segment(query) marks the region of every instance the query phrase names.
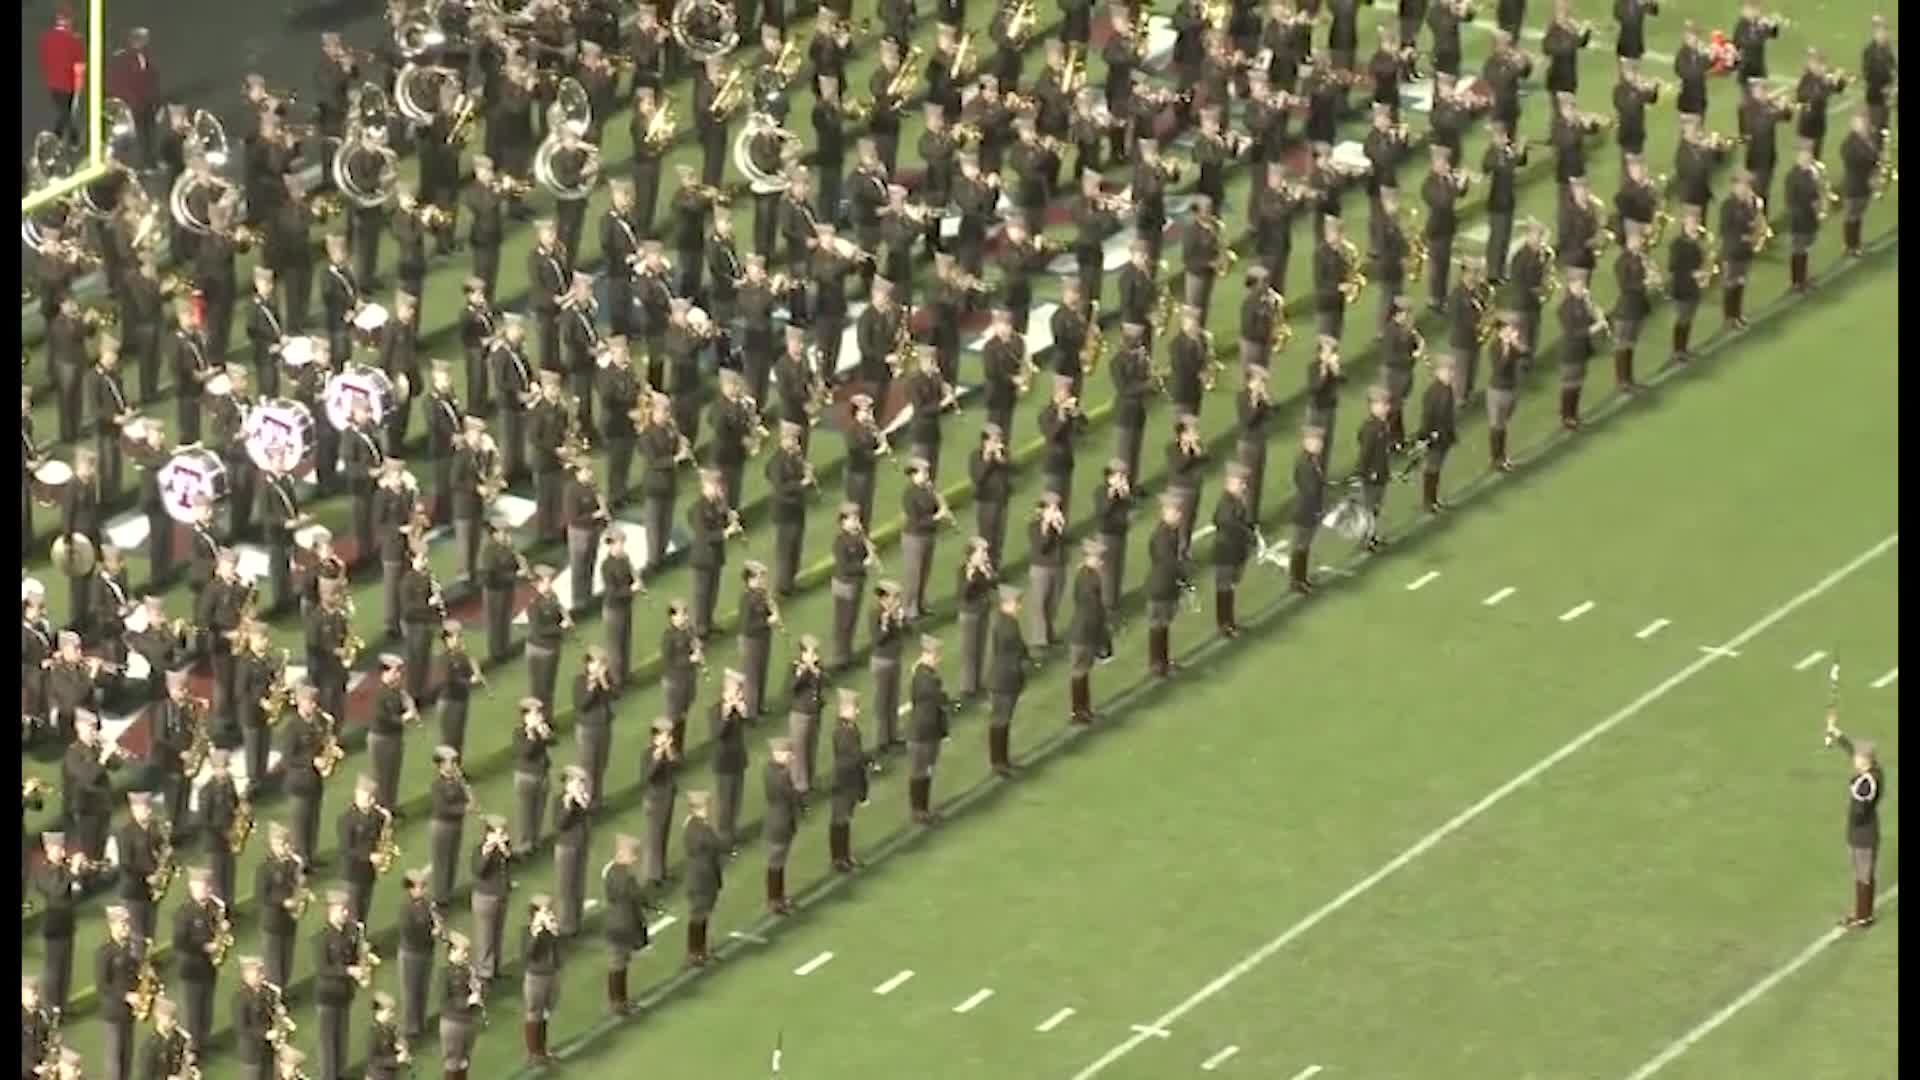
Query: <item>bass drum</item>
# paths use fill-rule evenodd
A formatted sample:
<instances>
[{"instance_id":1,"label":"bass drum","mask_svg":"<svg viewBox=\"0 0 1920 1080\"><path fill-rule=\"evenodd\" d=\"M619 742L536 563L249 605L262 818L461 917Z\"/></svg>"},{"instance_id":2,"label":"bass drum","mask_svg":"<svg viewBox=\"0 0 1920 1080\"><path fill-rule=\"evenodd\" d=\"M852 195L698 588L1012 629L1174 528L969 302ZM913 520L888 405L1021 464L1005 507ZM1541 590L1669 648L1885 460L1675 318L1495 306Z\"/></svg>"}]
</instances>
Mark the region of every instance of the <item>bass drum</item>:
<instances>
[{"instance_id":1,"label":"bass drum","mask_svg":"<svg viewBox=\"0 0 1920 1080\"><path fill-rule=\"evenodd\" d=\"M388 415L399 403L394 381L381 369L355 363L328 380L324 397L327 419L334 429L343 432L350 428L354 406L363 401L367 403L371 420L377 425L384 423Z\"/></svg>"},{"instance_id":2,"label":"bass drum","mask_svg":"<svg viewBox=\"0 0 1920 1080\"><path fill-rule=\"evenodd\" d=\"M272 398L260 401L249 411L243 423L244 444L250 460L261 469L274 473L286 472L298 475L313 453L318 439L311 410L302 402L285 398Z\"/></svg>"},{"instance_id":3,"label":"bass drum","mask_svg":"<svg viewBox=\"0 0 1920 1080\"><path fill-rule=\"evenodd\" d=\"M49 460L40 465L32 475L31 487L35 501L44 506L54 506L60 503L66 487L72 480L73 470L66 461Z\"/></svg>"},{"instance_id":4,"label":"bass drum","mask_svg":"<svg viewBox=\"0 0 1920 1080\"><path fill-rule=\"evenodd\" d=\"M220 456L206 448L190 447L176 451L161 468L157 480L169 516L184 524L193 524L195 503L201 499L216 507L228 497L230 478Z\"/></svg>"}]
</instances>

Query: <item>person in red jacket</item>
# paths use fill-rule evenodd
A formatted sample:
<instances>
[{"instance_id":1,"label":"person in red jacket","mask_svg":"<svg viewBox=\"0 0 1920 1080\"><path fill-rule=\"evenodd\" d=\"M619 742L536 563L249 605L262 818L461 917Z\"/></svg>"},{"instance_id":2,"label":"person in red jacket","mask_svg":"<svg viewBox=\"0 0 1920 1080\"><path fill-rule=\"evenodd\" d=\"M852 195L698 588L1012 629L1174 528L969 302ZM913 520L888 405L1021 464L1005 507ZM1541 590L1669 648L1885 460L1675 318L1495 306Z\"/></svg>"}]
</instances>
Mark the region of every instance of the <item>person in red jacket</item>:
<instances>
[{"instance_id":1,"label":"person in red jacket","mask_svg":"<svg viewBox=\"0 0 1920 1080\"><path fill-rule=\"evenodd\" d=\"M153 143L157 110L157 75L148 49L149 31L144 27L136 27L129 32L126 45L112 54L105 70L106 94L126 102L136 122L142 166L152 165Z\"/></svg>"},{"instance_id":2,"label":"person in red jacket","mask_svg":"<svg viewBox=\"0 0 1920 1080\"><path fill-rule=\"evenodd\" d=\"M78 142L82 133L74 115L74 100L80 88L85 56L85 44L73 28L71 14L63 9L56 12L52 26L41 35L38 45L39 59L43 81L49 91L55 114L52 132L69 141Z\"/></svg>"}]
</instances>

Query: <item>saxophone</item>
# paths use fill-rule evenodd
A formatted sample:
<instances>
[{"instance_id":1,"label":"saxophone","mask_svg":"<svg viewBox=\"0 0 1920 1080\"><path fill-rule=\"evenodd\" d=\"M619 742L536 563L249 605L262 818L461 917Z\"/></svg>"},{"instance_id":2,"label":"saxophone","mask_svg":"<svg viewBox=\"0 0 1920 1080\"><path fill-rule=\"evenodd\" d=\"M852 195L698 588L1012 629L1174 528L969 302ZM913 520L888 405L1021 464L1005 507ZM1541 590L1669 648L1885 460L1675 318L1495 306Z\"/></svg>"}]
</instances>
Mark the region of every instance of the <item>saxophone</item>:
<instances>
[{"instance_id":1,"label":"saxophone","mask_svg":"<svg viewBox=\"0 0 1920 1080\"><path fill-rule=\"evenodd\" d=\"M662 151L670 145L675 137L676 123L672 110L672 102L668 101L657 108L649 118L644 133L643 140L649 149L656 151Z\"/></svg>"},{"instance_id":2,"label":"saxophone","mask_svg":"<svg viewBox=\"0 0 1920 1080\"><path fill-rule=\"evenodd\" d=\"M255 828L255 814L251 800L242 798L237 803L233 819L228 828L225 839L231 853L237 856L241 853Z\"/></svg>"},{"instance_id":3,"label":"saxophone","mask_svg":"<svg viewBox=\"0 0 1920 1080\"><path fill-rule=\"evenodd\" d=\"M213 908L213 920L214 932L211 951L209 955L210 961L215 968L222 966L235 941L231 916L225 902L218 897L209 897Z\"/></svg>"},{"instance_id":4,"label":"saxophone","mask_svg":"<svg viewBox=\"0 0 1920 1080\"><path fill-rule=\"evenodd\" d=\"M270 995L271 1003L272 1021L266 1036L267 1042L277 1050L289 1044L293 1035L297 1030L297 1025L291 1018L285 1003L284 989L270 981L262 983Z\"/></svg>"},{"instance_id":5,"label":"saxophone","mask_svg":"<svg viewBox=\"0 0 1920 1080\"><path fill-rule=\"evenodd\" d=\"M1346 269L1338 288L1343 298L1343 302L1350 305L1355 302L1367 283L1367 276L1362 268L1356 247L1350 240L1343 237L1338 242L1338 248Z\"/></svg>"},{"instance_id":6,"label":"saxophone","mask_svg":"<svg viewBox=\"0 0 1920 1080\"><path fill-rule=\"evenodd\" d=\"M1472 287L1470 295L1476 314L1476 329L1475 336L1477 344L1485 345L1498 330L1499 322L1493 306L1493 287L1490 281L1483 281Z\"/></svg>"},{"instance_id":7,"label":"saxophone","mask_svg":"<svg viewBox=\"0 0 1920 1080\"><path fill-rule=\"evenodd\" d=\"M188 698L186 711L192 730L191 741L183 759L184 773L190 780L198 775L210 754L210 735L207 720L210 710L210 702L205 699Z\"/></svg>"},{"instance_id":8,"label":"saxophone","mask_svg":"<svg viewBox=\"0 0 1920 1080\"><path fill-rule=\"evenodd\" d=\"M911 91L918 78L917 72L921 69L924 59L924 48L918 45L911 47L902 61L900 66L887 85L887 96L897 102L904 101Z\"/></svg>"},{"instance_id":9,"label":"saxophone","mask_svg":"<svg viewBox=\"0 0 1920 1080\"><path fill-rule=\"evenodd\" d=\"M376 811L381 815L381 822L374 850L369 859L376 873L385 876L397 863L401 853L394 836L392 812L383 807L375 806Z\"/></svg>"},{"instance_id":10,"label":"saxophone","mask_svg":"<svg viewBox=\"0 0 1920 1080\"><path fill-rule=\"evenodd\" d=\"M163 819L155 817L149 824L149 831L156 834L155 850L156 854L156 867L146 875L146 882L149 892L155 902L161 901L170 889L179 869L175 856L168 823Z\"/></svg>"},{"instance_id":11,"label":"saxophone","mask_svg":"<svg viewBox=\"0 0 1920 1080\"><path fill-rule=\"evenodd\" d=\"M1095 299L1091 305L1087 322L1087 334L1081 350L1081 360L1083 375L1090 376L1096 371L1105 357L1107 344L1099 326L1099 303Z\"/></svg>"},{"instance_id":12,"label":"saxophone","mask_svg":"<svg viewBox=\"0 0 1920 1080\"><path fill-rule=\"evenodd\" d=\"M279 662L265 693L258 703L266 725L271 726L277 723L284 711L291 695L291 690L287 677L287 668L290 658L289 650L282 649Z\"/></svg>"},{"instance_id":13,"label":"saxophone","mask_svg":"<svg viewBox=\"0 0 1920 1080\"><path fill-rule=\"evenodd\" d=\"M164 991L164 986L152 961L153 943L150 937L145 940L145 944L140 956L130 1005L133 1017L143 1024L151 1015L154 1003Z\"/></svg>"},{"instance_id":14,"label":"saxophone","mask_svg":"<svg viewBox=\"0 0 1920 1080\"><path fill-rule=\"evenodd\" d=\"M338 765L345 758L345 752L340 742L336 720L332 715L323 711L317 711L315 715L321 730L321 748L315 762L315 770L323 779L331 777Z\"/></svg>"},{"instance_id":15,"label":"saxophone","mask_svg":"<svg viewBox=\"0 0 1920 1080\"><path fill-rule=\"evenodd\" d=\"M373 949L364 922L358 922L356 926L356 955L355 966L358 972L354 977L357 984L363 989L370 987L374 969L380 965L381 959Z\"/></svg>"}]
</instances>

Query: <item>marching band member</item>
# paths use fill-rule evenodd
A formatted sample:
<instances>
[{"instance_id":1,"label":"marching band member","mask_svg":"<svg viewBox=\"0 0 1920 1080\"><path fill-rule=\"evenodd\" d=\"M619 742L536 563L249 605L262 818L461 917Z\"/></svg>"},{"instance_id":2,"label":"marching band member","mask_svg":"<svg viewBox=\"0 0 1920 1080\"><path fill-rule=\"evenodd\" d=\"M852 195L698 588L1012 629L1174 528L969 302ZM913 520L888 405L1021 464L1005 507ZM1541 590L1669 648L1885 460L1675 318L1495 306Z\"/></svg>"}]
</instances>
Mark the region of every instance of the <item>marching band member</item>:
<instances>
[{"instance_id":1,"label":"marching band member","mask_svg":"<svg viewBox=\"0 0 1920 1080\"><path fill-rule=\"evenodd\" d=\"M726 560L727 540L743 532L738 513L726 504L723 478L717 470L706 469L701 471L701 498L688 508L687 523L692 534L690 562L694 572L692 622L694 634L703 642L712 634L713 614L718 597L721 571Z\"/></svg>"},{"instance_id":2,"label":"marching band member","mask_svg":"<svg viewBox=\"0 0 1920 1080\"><path fill-rule=\"evenodd\" d=\"M605 921L609 952L607 992L610 1013L617 1017L626 1015L630 1009L627 981L633 953L648 947L648 905L644 888L634 871L634 865L639 859L641 843L637 837L622 834L615 837L613 857L601 870L607 916ZM455 989L450 981L449 990Z\"/></svg>"},{"instance_id":3,"label":"marching band member","mask_svg":"<svg viewBox=\"0 0 1920 1080\"><path fill-rule=\"evenodd\" d=\"M482 817L483 833L471 859L471 907L474 930L472 960L474 976L483 985L491 982L499 975L507 905L512 886L511 865L517 847L510 841L507 818L496 815ZM529 703L522 702L524 716ZM516 773L516 790L520 781L520 774ZM537 716L537 706L531 715Z\"/></svg>"},{"instance_id":4,"label":"marching band member","mask_svg":"<svg viewBox=\"0 0 1920 1080\"><path fill-rule=\"evenodd\" d=\"M255 868L255 893L260 902L266 980L279 987L290 986L293 972L295 938L311 894L307 887L307 863L292 847L292 831L278 821L267 824L268 854Z\"/></svg>"},{"instance_id":5,"label":"marching band member","mask_svg":"<svg viewBox=\"0 0 1920 1080\"><path fill-rule=\"evenodd\" d=\"M336 765L327 752L329 747L338 743L338 714L330 714L319 707L320 695L313 685L300 685L294 692L295 711L284 727L282 751L286 774L284 783L292 804L290 818L292 852L309 866L318 850L318 834L326 781Z\"/></svg>"},{"instance_id":6,"label":"marching band member","mask_svg":"<svg viewBox=\"0 0 1920 1080\"><path fill-rule=\"evenodd\" d=\"M802 796L796 785L794 774L794 743L790 738L777 737L769 741L769 758L763 781L766 820L764 830L768 845L766 877L766 902L769 913L779 917L790 914L794 908L785 891L785 868L802 808Z\"/></svg>"},{"instance_id":7,"label":"marching band member","mask_svg":"<svg viewBox=\"0 0 1920 1080\"><path fill-rule=\"evenodd\" d=\"M933 486L931 468L924 459L912 459L907 466L908 484L902 495L902 511L905 521L901 535L903 573L906 580L905 615L909 621L918 621L926 611L925 595L933 560L938 527L942 524L953 524L954 518L944 498Z\"/></svg>"},{"instance_id":8,"label":"marching band member","mask_svg":"<svg viewBox=\"0 0 1920 1080\"><path fill-rule=\"evenodd\" d=\"M591 459L582 455L574 459L563 499L571 590L571 610L576 612L587 610L591 604L594 565L602 536L613 521L595 479Z\"/></svg>"},{"instance_id":9,"label":"marching band member","mask_svg":"<svg viewBox=\"0 0 1920 1080\"><path fill-rule=\"evenodd\" d=\"M348 885L353 903L352 914L363 923L371 918L371 903L376 879L385 872L379 862L381 833L391 827L391 810L379 798L379 780L363 774L356 779L351 803L337 819L337 840L341 853L342 874Z\"/></svg>"},{"instance_id":10,"label":"marching band member","mask_svg":"<svg viewBox=\"0 0 1920 1080\"><path fill-rule=\"evenodd\" d=\"M451 521L453 497L453 475L458 442L464 430L466 417L459 403L453 386L451 365L446 361L435 359L430 364L429 387L424 406L428 432L426 452L433 474L432 520L435 525Z\"/></svg>"},{"instance_id":11,"label":"marching band member","mask_svg":"<svg viewBox=\"0 0 1920 1080\"><path fill-rule=\"evenodd\" d=\"M867 750L858 724L859 709L857 692L841 688L837 693L838 700L836 725L832 737L833 761L829 843L831 867L836 873L850 873L860 865L853 853L851 833L855 807L867 804L869 793L869 774L873 767L873 759Z\"/></svg>"},{"instance_id":12,"label":"marching band member","mask_svg":"<svg viewBox=\"0 0 1920 1080\"><path fill-rule=\"evenodd\" d=\"M1639 388L1634 379L1634 353L1640 328L1651 313L1653 289L1657 286L1659 272L1646 250L1644 230L1637 226L1628 226L1623 235L1621 252L1615 263L1617 294L1614 310L1607 316L1614 342L1614 364L1617 387L1625 393Z\"/></svg>"},{"instance_id":13,"label":"marching band member","mask_svg":"<svg viewBox=\"0 0 1920 1080\"><path fill-rule=\"evenodd\" d=\"M553 810L555 846L555 931L560 938L571 938L578 934L584 909L586 860L590 844L591 820L598 807L593 804L590 771L580 766L566 766L562 772L562 789L555 799Z\"/></svg>"},{"instance_id":14,"label":"marching band member","mask_svg":"<svg viewBox=\"0 0 1920 1080\"><path fill-rule=\"evenodd\" d=\"M923 634L920 639L920 650L910 682L909 771L909 803L913 824L924 826L932 824L937 818L931 808L931 793L933 777L941 747L949 736L947 711L949 703L940 674L941 640Z\"/></svg>"},{"instance_id":15,"label":"marching band member","mask_svg":"<svg viewBox=\"0 0 1920 1080\"><path fill-rule=\"evenodd\" d=\"M1719 247L1724 261L1723 312L1728 328L1737 331L1745 328L1744 295L1751 263L1760 255L1760 247L1771 230L1766 221L1767 213L1764 203L1754 188L1752 174L1744 170L1735 171L1730 196L1721 203L1719 219Z\"/></svg>"},{"instance_id":16,"label":"marching band member","mask_svg":"<svg viewBox=\"0 0 1920 1080\"><path fill-rule=\"evenodd\" d=\"M1304 595L1312 592L1309 577L1311 543L1325 508L1325 495L1327 483L1323 433L1310 428L1301 435L1301 452L1296 460L1293 472L1295 495L1293 520L1294 533L1289 553L1290 565L1290 586L1293 591Z\"/></svg>"},{"instance_id":17,"label":"marching band member","mask_svg":"<svg viewBox=\"0 0 1920 1080\"><path fill-rule=\"evenodd\" d=\"M573 620L554 592L555 569L541 564L532 569L533 592L525 613L528 620L527 658L529 669L529 694L541 704L543 715L552 716L558 669L558 654L566 632L573 628Z\"/></svg>"},{"instance_id":18,"label":"marching band member","mask_svg":"<svg viewBox=\"0 0 1920 1080\"><path fill-rule=\"evenodd\" d=\"M1054 617L1061 589L1061 570L1066 524L1064 500L1058 492L1045 491L1030 519L1029 530L1029 596L1033 598L1031 610L1035 621L1032 636L1036 642L1050 648L1054 643Z\"/></svg>"},{"instance_id":19,"label":"marching band member","mask_svg":"<svg viewBox=\"0 0 1920 1080\"><path fill-rule=\"evenodd\" d=\"M364 924L353 919L350 894L340 889L326 893L325 921L316 939L316 1000L319 1070L315 1080L340 1080L344 1074L351 1038L351 1006L360 986L372 979L373 972L363 964Z\"/></svg>"},{"instance_id":20,"label":"marching band member","mask_svg":"<svg viewBox=\"0 0 1920 1080\"><path fill-rule=\"evenodd\" d=\"M606 771L613 739L612 731L615 688L606 654L600 648L590 646L584 653L582 671L572 679L572 696L576 727L578 764L588 782L588 791L604 791Z\"/></svg>"},{"instance_id":21,"label":"marching band member","mask_svg":"<svg viewBox=\"0 0 1920 1080\"><path fill-rule=\"evenodd\" d=\"M713 764L715 782L711 820L721 851L729 856L737 854L736 829L744 788L744 778L748 763L744 730L752 718L749 708L746 674L729 668L723 675L720 697L709 709L709 732L714 749Z\"/></svg>"},{"instance_id":22,"label":"marching band member","mask_svg":"<svg viewBox=\"0 0 1920 1080\"><path fill-rule=\"evenodd\" d=\"M214 745L207 755L209 774L199 788L198 804L200 835L206 851L213 895L230 905L238 900L234 880L236 861L244 847L246 836L236 832L236 820L243 814L252 815L251 807L246 798L246 790L230 769L231 754L228 749Z\"/></svg>"},{"instance_id":23,"label":"marching band member","mask_svg":"<svg viewBox=\"0 0 1920 1080\"><path fill-rule=\"evenodd\" d=\"M686 851L689 913L687 944L687 964L691 967L704 967L711 960L707 948L708 924L723 882L722 867L728 849L709 822L713 801L712 792L695 790L687 794L688 815L684 828L683 846Z\"/></svg>"},{"instance_id":24,"label":"marching band member","mask_svg":"<svg viewBox=\"0 0 1920 1080\"><path fill-rule=\"evenodd\" d=\"M1427 446L1422 461L1422 509L1429 514L1437 513L1445 508L1439 497L1441 471L1448 453L1456 439L1455 411L1466 395L1456 388L1457 370L1452 354L1441 353L1433 358L1433 377L1422 398L1420 441Z\"/></svg>"},{"instance_id":25,"label":"marching band member","mask_svg":"<svg viewBox=\"0 0 1920 1080\"><path fill-rule=\"evenodd\" d=\"M976 536L968 541L966 556L959 569L957 594L962 650L959 697L964 702L975 699L982 691L986 658L988 620L999 584L999 574L992 561L990 548L986 539Z\"/></svg>"},{"instance_id":26,"label":"marching band member","mask_svg":"<svg viewBox=\"0 0 1920 1080\"><path fill-rule=\"evenodd\" d=\"M172 1077L185 1075L198 1057L198 1044L191 1035L178 1021L179 1008L171 998L160 997L152 1005L154 1029L141 1051L139 1072L142 1077Z\"/></svg>"},{"instance_id":27,"label":"marching band member","mask_svg":"<svg viewBox=\"0 0 1920 1080\"><path fill-rule=\"evenodd\" d=\"M210 871L194 867L188 873L188 901L175 912L171 934L172 949L178 958L176 971L183 986L183 1025L195 1048L205 1047L212 1030L214 993L225 950L230 944L231 928L226 902L213 893Z\"/></svg>"},{"instance_id":28,"label":"marching band member","mask_svg":"<svg viewBox=\"0 0 1920 1080\"><path fill-rule=\"evenodd\" d=\"M1559 312L1562 343L1560 366L1560 410L1562 427L1575 432L1580 427L1579 406L1589 361L1595 349L1594 338L1608 332L1607 321L1590 294L1587 271L1573 270L1567 274L1567 288Z\"/></svg>"},{"instance_id":29,"label":"marching band member","mask_svg":"<svg viewBox=\"0 0 1920 1080\"><path fill-rule=\"evenodd\" d=\"M68 851L66 833L47 832L39 835L44 859L31 875L31 884L42 905L41 935L43 950L43 973L34 984L35 996L57 1015L65 1010L71 981L73 942L77 907L86 884L85 872L93 865L84 850Z\"/></svg>"}]
</instances>

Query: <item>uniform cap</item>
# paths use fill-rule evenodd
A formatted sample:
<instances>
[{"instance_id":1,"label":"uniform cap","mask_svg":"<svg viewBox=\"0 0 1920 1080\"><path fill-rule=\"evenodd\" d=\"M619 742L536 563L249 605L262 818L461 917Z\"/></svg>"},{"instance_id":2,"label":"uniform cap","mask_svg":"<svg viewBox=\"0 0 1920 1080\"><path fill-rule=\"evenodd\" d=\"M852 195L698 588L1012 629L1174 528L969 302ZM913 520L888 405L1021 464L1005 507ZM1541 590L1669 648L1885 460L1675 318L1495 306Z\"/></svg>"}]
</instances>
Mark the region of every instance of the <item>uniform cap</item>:
<instances>
[{"instance_id":1,"label":"uniform cap","mask_svg":"<svg viewBox=\"0 0 1920 1080\"><path fill-rule=\"evenodd\" d=\"M487 815L482 818L482 822L487 829L494 830L504 830L508 828L508 821L506 816L497 815Z\"/></svg>"},{"instance_id":2,"label":"uniform cap","mask_svg":"<svg viewBox=\"0 0 1920 1080\"><path fill-rule=\"evenodd\" d=\"M673 721L669 718L665 717L659 717L654 720L651 725L651 730L656 733L670 733L674 727Z\"/></svg>"},{"instance_id":3,"label":"uniform cap","mask_svg":"<svg viewBox=\"0 0 1920 1080\"><path fill-rule=\"evenodd\" d=\"M110 922L127 922L130 918L130 909L123 905L110 905L105 911L106 916Z\"/></svg>"},{"instance_id":4,"label":"uniform cap","mask_svg":"<svg viewBox=\"0 0 1920 1080\"><path fill-rule=\"evenodd\" d=\"M770 754L779 754L790 753L793 748L792 740L785 737L777 737L769 740L768 746Z\"/></svg>"}]
</instances>

